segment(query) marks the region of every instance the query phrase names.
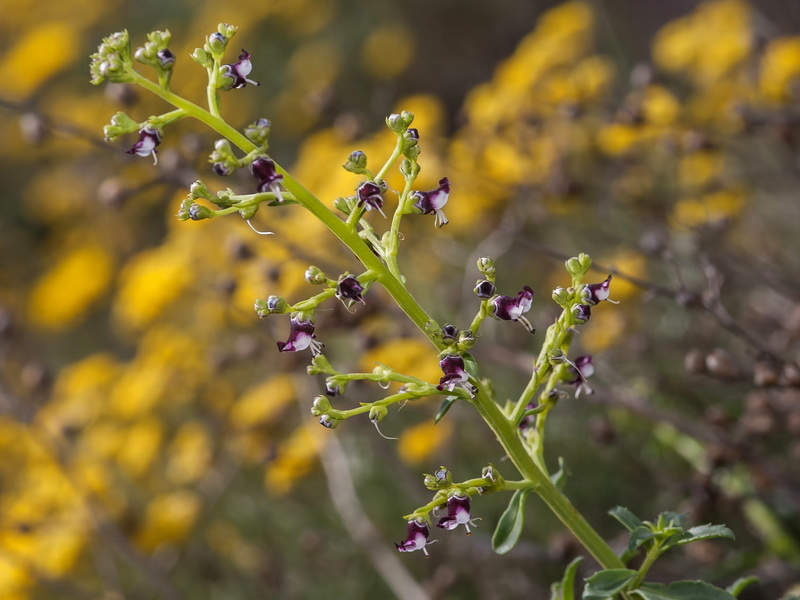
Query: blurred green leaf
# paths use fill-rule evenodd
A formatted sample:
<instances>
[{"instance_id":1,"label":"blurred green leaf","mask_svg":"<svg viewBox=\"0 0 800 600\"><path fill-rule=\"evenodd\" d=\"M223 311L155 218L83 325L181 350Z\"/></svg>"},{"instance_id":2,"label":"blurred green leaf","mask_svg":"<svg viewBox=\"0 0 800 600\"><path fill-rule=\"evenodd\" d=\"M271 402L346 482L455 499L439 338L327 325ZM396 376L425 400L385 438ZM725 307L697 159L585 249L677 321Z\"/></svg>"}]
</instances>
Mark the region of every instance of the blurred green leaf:
<instances>
[{"instance_id":1,"label":"blurred green leaf","mask_svg":"<svg viewBox=\"0 0 800 600\"><path fill-rule=\"evenodd\" d=\"M596 573L586 580L586 586L582 596L582 600L606 600L614 597L619 592L625 589L628 584L638 573L636 571L628 569L611 569L602 571Z\"/></svg>"},{"instance_id":2,"label":"blurred green leaf","mask_svg":"<svg viewBox=\"0 0 800 600\"><path fill-rule=\"evenodd\" d=\"M507 508L501 516L497 526L492 537L492 546L494 551L499 554L506 554L515 546L521 534L524 523L524 501L530 489L517 490L512 497Z\"/></svg>"}]
</instances>

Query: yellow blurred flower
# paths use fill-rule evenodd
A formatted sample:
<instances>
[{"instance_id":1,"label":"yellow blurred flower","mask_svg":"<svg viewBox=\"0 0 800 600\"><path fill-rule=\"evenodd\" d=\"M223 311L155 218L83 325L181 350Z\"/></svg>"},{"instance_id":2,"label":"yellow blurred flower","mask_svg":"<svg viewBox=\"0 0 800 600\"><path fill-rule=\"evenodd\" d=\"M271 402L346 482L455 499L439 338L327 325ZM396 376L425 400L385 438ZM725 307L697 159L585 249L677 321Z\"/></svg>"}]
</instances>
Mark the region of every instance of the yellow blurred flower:
<instances>
[{"instance_id":1,"label":"yellow blurred flower","mask_svg":"<svg viewBox=\"0 0 800 600\"><path fill-rule=\"evenodd\" d=\"M36 283L31 293L27 307L29 318L32 324L40 328L60 331L71 327L84 317L91 306L106 290L112 277L113 261L105 249L95 243L87 243L80 246L65 250L57 261Z\"/></svg>"},{"instance_id":2,"label":"yellow blurred flower","mask_svg":"<svg viewBox=\"0 0 800 600\"><path fill-rule=\"evenodd\" d=\"M282 495L290 491L296 482L310 472L316 461L318 452L324 447L326 435L334 435L315 421L307 421L293 432L291 436L278 447L277 457L265 469L265 486L270 493L277 495Z\"/></svg>"},{"instance_id":3,"label":"yellow blurred flower","mask_svg":"<svg viewBox=\"0 0 800 600\"><path fill-rule=\"evenodd\" d=\"M589 354L598 354L605 350L624 337L629 316L624 309L611 305L605 305L596 308L592 313L591 320L586 324L580 339L581 346ZM611 297L615 300L616 289L619 279L614 279L612 289L613 293Z\"/></svg>"},{"instance_id":4,"label":"yellow blurred flower","mask_svg":"<svg viewBox=\"0 0 800 600\"><path fill-rule=\"evenodd\" d=\"M368 74L374 78L387 80L397 77L407 69L414 55L414 41L413 37L407 28L400 24L383 24L372 29L362 45L361 54L361 62Z\"/></svg>"},{"instance_id":5,"label":"yellow blurred flower","mask_svg":"<svg viewBox=\"0 0 800 600\"><path fill-rule=\"evenodd\" d=\"M442 375L436 350L428 342L413 338L397 338L376 346L362 355L359 363L362 370L370 373L378 363L384 364L398 373L413 376L428 382L438 382Z\"/></svg>"},{"instance_id":6,"label":"yellow blurred flower","mask_svg":"<svg viewBox=\"0 0 800 600\"><path fill-rule=\"evenodd\" d=\"M764 52L760 67L759 87L762 94L768 99L775 102L785 102L799 97L800 93L800 37L786 37L771 41Z\"/></svg>"},{"instance_id":7,"label":"yellow blurred flower","mask_svg":"<svg viewBox=\"0 0 800 600\"><path fill-rule=\"evenodd\" d=\"M414 466L431 457L452 435L453 427L451 421L443 420L435 425L432 419L406 429L400 434L397 451L401 459L408 464Z\"/></svg>"},{"instance_id":8,"label":"yellow blurred flower","mask_svg":"<svg viewBox=\"0 0 800 600\"><path fill-rule=\"evenodd\" d=\"M693 228L731 219L740 213L744 204L745 196L741 190L722 189L697 198L687 198L680 201L675 205L669 222L676 228Z\"/></svg>"},{"instance_id":9,"label":"yellow blurred flower","mask_svg":"<svg viewBox=\"0 0 800 600\"><path fill-rule=\"evenodd\" d=\"M611 123L600 130L597 136L597 143L601 151L611 156L621 156L631 151L639 140L640 136L639 130L634 126L622 123Z\"/></svg>"},{"instance_id":10,"label":"yellow blurred flower","mask_svg":"<svg viewBox=\"0 0 800 600\"><path fill-rule=\"evenodd\" d=\"M724 157L720 153L712 151L700 151L681 157L678 167L678 176L680 183L688 188L697 188L708 184L715 178L721 174L724 164Z\"/></svg>"},{"instance_id":11,"label":"yellow blurred flower","mask_svg":"<svg viewBox=\"0 0 800 600\"><path fill-rule=\"evenodd\" d=\"M197 421L190 421L182 425L178 430L167 452L168 458L166 468L166 474L170 481L179 485L192 483L200 479L204 474L210 462L212 453L212 442L207 428L201 423Z\"/></svg>"},{"instance_id":12,"label":"yellow blurred flower","mask_svg":"<svg viewBox=\"0 0 800 600\"><path fill-rule=\"evenodd\" d=\"M157 496L151 500L146 509L142 526L136 535L136 544L145 551L152 551L164 544L172 544L182 541L190 532L195 523L201 507L201 503L196 493L186 490L180 490Z\"/></svg>"},{"instance_id":13,"label":"yellow blurred flower","mask_svg":"<svg viewBox=\"0 0 800 600\"><path fill-rule=\"evenodd\" d=\"M160 247L144 251L133 257L124 267L120 276L120 285L114 305L114 317L124 328L139 329L149 324L180 296L183 291L193 280L193 267L190 254L175 244L168 243Z\"/></svg>"},{"instance_id":14,"label":"yellow blurred flower","mask_svg":"<svg viewBox=\"0 0 800 600\"><path fill-rule=\"evenodd\" d=\"M642 102L642 110L645 120L649 123L658 126L669 126L675 123L680 113L680 105L678 101L672 93L664 87L659 85L649 85L644 90Z\"/></svg>"},{"instance_id":15,"label":"yellow blurred flower","mask_svg":"<svg viewBox=\"0 0 800 600\"><path fill-rule=\"evenodd\" d=\"M0 62L0 79L6 92L22 97L26 97L49 78L74 61L79 51L80 43L80 32L73 26L65 22L54 21L40 24L28 30L12 49L8 51Z\"/></svg>"},{"instance_id":16,"label":"yellow blurred flower","mask_svg":"<svg viewBox=\"0 0 800 600\"><path fill-rule=\"evenodd\" d=\"M283 413L288 405L293 404L296 397L296 393L292 376L287 374L272 377L260 384L247 390L235 403L231 409L229 418L232 426L237 429L246 429L272 422Z\"/></svg>"},{"instance_id":17,"label":"yellow blurred flower","mask_svg":"<svg viewBox=\"0 0 800 600\"><path fill-rule=\"evenodd\" d=\"M147 417L135 422L123 433L121 443L116 455L116 464L127 474L133 478L142 477L160 454L163 436L163 425L157 417Z\"/></svg>"}]
</instances>

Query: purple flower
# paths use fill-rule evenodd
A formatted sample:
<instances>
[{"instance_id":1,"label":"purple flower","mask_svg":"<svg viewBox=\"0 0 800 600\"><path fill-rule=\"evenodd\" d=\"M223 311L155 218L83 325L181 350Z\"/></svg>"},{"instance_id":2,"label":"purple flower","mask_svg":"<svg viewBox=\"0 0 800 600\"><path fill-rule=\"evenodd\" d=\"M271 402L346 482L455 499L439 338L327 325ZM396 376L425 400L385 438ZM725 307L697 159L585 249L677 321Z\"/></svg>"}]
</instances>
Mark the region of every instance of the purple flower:
<instances>
[{"instance_id":1,"label":"purple flower","mask_svg":"<svg viewBox=\"0 0 800 600\"><path fill-rule=\"evenodd\" d=\"M247 78L252 69L252 64L250 60L250 55L246 50L242 49L238 62L231 64L226 64L221 67L221 73L223 80L223 89L237 89L245 87L247 83L257 86L261 83Z\"/></svg>"},{"instance_id":2,"label":"purple flower","mask_svg":"<svg viewBox=\"0 0 800 600\"><path fill-rule=\"evenodd\" d=\"M435 543L432 541L428 541L430 530L427 522L415 519L408 521L408 531L406 539L403 542L395 544L399 552L412 552L418 550L422 550L426 556L429 556L426 546L431 543Z\"/></svg>"},{"instance_id":3,"label":"purple flower","mask_svg":"<svg viewBox=\"0 0 800 600\"><path fill-rule=\"evenodd\" d=\"M349 308L355 303L364 303L362 295L364 288L360 283L355 275L347 275L338 281L335 294L337 298L343 302Z\"/></svg>"},{"instance_id":4,"label":"purple flower","mask_svg":"<svg viewBox=\"0 0 800 600\"><path fill-rule=\"evenodd\" d=\"M450 324L446 324L442 329L442 339L445 341L450 341L454 342L458 340L459 333L459 329L454 325Z\"/></svg>"},{"instance_id":5,"label":"purple flower","mask_svg":"<svg viewBox=\"0 0 800 600\"><path fill-rule=\"evenodd\" d=\"M447 354L440 361L440 366L444 374L436 388L441 391L447 390L452 392L456 386L463 387L473 397L475 392L474 387L469 382L469 376L465 369L465 364L462 356L455 354Z\"/></svg>"},{"instance_id":6,"label":"purple flower","mask_svg":"<svg viewBox=\"0 0 800 600\"><path fill-rule=\"evenodd\" d=\"M144 157L152 155L154 159L154 164L157 164L157 152L156 147L160 144L162 137L160 132L155 128L147 125L139 130L139 140L126 152L129 154L135 154Z\"/></svg>"},{"instance_id":7,"label":"purple flower","mask_svg":"<svg viewBox=\"0 0 800 600\"><path fill-rule=\"evenodd\" d=\"M536 333L530 321L522 315L530 310L534 293L532 289L528 286L524 286L523 291L519 292L516 298L501 295L496 297L492 300L492 315L496 318L502 320L509 320L522 323L530 333Z\"/></svg>"},{"instance_id":8,"label":"purple flower","mask_svg":"<svg viewBox=\"0 0 800 600\"><path fill-rule=\"evenodd\" d=\"M375 183L368 181L364 181L357 189L358 206L363 206L368 211L374 209L378 210L382 216L386 217L382 210L383 202L382 190L380 186Z\"/></svg>"},{"instance_id":9,"label":"purple flower","mask_svg":"<svg viewBox=\"0 0 800 600\"><path fill-rule=\"evenodd\" d=\"M444 213L441 209L448 201L450 190L449 178L445 177L439 181L439 188L428 192L414 191L411 196L415 199L414 207L419 210L422 214L435 214L435 227L442 227L449 222Z\"/></svg>"},{"instance_id":10,"label":"purple flower","mask_svg":"<svg viewBox=\"0 0 800 600\"><path fill-rule=\"evenodd\" d=\"M582 392L591 395L593 391L586 381L594 372L594 368L592 364L592 357L589 355L577 357L570 367L571 378L565 382L577 386L576 397L579 397Z\"/></svg>"},{"instance_id":11,"label":"purple flower","mask_svg":"<svg viewBox=\"0 0 800 600\"><path fill-rule=\"evenodd\" d=\"M585 285L581 294L584 301L590 305L595 305L602 301L607 300L613 303L617 303L615 301L609 300L610 286L612 276L610 273L606 280L600 283L594 284L587 284Z\"/></svg>"},{"instance_id":12,"label":"purple flower","mask_svg":"<svg viewBox=\"0 0 800 600\"><path fill-rule=\"evenodd\" d=\"M269 191L275 194L278 201L282 204L283 200L280 184L284 175L277 173L274 161L266 157L262 156L254 160L250 166L251 172L258 181L257 192L262 193Z\"/></svg>"},{"instance_id":13,"label":"purple flower","mask_svg":"<svg viewBox=\"0 0 800 600\"><path fill-rule=\"evenodd\" d=\"M447 530L453 530L459 525L464 524L468 535L472 535L469 526L471 525L475 526L474 519L470 513L470 500L469 496L463 496L455 494L448 498L447 503L448 515L439 519L437 526Z\"/></svg>"},{"instance_id":14,"label":"purple flower","mask_svg":"<svg viewBox=\"0 0 800 600\"><path fill-rule=\"evenodd\" d=\"M473 290L478 297L482 299L488 299L492 297L495 293L495 285L491 281L483 279L477 282L475 287Z\"/></svg>"},{"instance_id":15,"label":"purple flower","mask_svg":"<svg viewBox=\"0 0 800 600\"><path fill-rule=\"evenodd\" d=\"M277 345L280 352L296 352L310 347L313 355L318 354L321 350L322 344L316 341L314 333L314 323L310 320L301 320L296 317L292 317L290 321L290 334L286 342L277 341Z\"/></svg>"}]
</instances>

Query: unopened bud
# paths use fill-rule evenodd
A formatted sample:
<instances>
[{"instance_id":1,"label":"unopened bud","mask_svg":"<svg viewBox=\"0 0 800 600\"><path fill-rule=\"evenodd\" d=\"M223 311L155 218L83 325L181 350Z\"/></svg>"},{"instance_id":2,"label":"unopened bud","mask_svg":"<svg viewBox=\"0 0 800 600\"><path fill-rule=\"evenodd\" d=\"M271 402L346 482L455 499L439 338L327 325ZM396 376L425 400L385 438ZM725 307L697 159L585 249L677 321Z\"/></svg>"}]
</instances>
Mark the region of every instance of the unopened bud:
<instances>
[{"instance_id":1,"label":"unopened bud","mask_svg":"<svg viewBox=\"0 0 800 600\"><path fill-rule=\"evenodd\" d=\"M483 257L478 259L477 263L477 267L480 272L489 278L495 274L495 270L494 263L493 259L487 257Z\"/></svg>"},{"instance_id":2,"label":"unopened bud","mask_svg":"<svg viewBox=\"0 0 800 600\"><path fill-rule=\"evenodd\" d=\"M267 300L257 299L254 304L254 308L260 318L264 317L271 314L285 314L289 309L288 305L282 297L274 295L270 295Z\"/></svg>"},{"instance_id":3,"label":"unopened bud","mask_svg":"<svg viewBox=\"0 0 800 600\"><path fill-rule=\"evenodd\" d=\"M271 130L271 120L264 118L260 118L244 128L244 135L251 141L258 146L266 148L267 143Z\"/></svg>"},{"instance_id":4,"label":"unopened bud","mask_svg":"<svg viewBox=\"0 0 800 600\"><path fill-rule=\"evenodd\" d=\"M193 204L189 209L189 219L196 221L212 218L215 216L215 212L211 209L203 205L197 204Z\"/></svg>"},{"instance_id":5,"label":"unopened bud","mask_svg":"<svg viewBox=\"0 0 800 600\"><path fill-rule=\"evenodd\" d=\"M404 120L400 114L393 113L386 118L386 124L394 133L401 134L405 131L406 127Z\"/></svg>"},{"instance_id":6,"label":"unopened bud","mask_svg":"<svg viewBox=\"0 0 800 600\"><path fill-rule=\"evenodd\" d=\"M488 299L495 295L496 289L494 284L491 281L483 279L485 280L478 280L473 290L478 297L482 299Z\"/></svg>"},{"instance_id":7,"label":"unopened bud","mask_svg":"<svg viewBox=\"0 0 800 600\"><path fill-rule=\"evenodd\" d=\"M317 416L321 416L326 414L332 409L330 402L326 396L322 395L319 395L314 398L312 405L311 410L312 415Z\"/></svg>"},{"instance_id":8,"label":"unopened bud","mask_svg":"<svg viewBox=\"0 0 800 600\"><path fill-rule=\"evenodd\" d=\"M318 285L325 284L328 280L324 273L318 267L314 266L309 266L304 275L306 281L311 284Z\"/></svg>"},{"instance_id":9,"label":"unopened bud","mask_svg":"<svg viewBox=\"0 0 800 600\"><path fill-rule=\"evenodd\" d=\"M348 199L342 197L338 197L334 202L334 207L338 210L347 215L351 214L352 206Z\"/></svg>"},{"instance_id":10,"label":"unopened bud","mask_svg":"<svg viewBox=\"0 0 800 600\"><path fill-rule=\"evenodd\" d=\"M191 55L191 58L196 62L202 66L207 68L213 63L213 59L210 55L205 49L201 48L196 48Z\"/></svg>"},{"instance_id":11,"label":"unopened bud","mask_svg":"<svg viewBox=\"0 0 800 600\"><path fill-rule=\"evenodd\" d=\"M562 287L558 287L553 290L552 297L555 302L561 307L566 308L568 305L572 297L572 293L568 290Z\"/></svg>"},{"instance_id":12,"label":"unopened bud","mask_svg":"<svg viewBox=\"0 0 800 600\"><path fill-rule=\"evenodd\" d=\"M217 197L213 196L209 191L205 183L201 180L197 180L191 184L189 190L189 194L191 198L196 199L200 198L215 202L217 201Z\"/></svg>"},{"instance_id":13,"label":"unopened bud","mask_svg":"<svg viewBox=\"0 0 800 600\"><path fill-rule=\"evenodd\" d=\"M336 418L328 414L320 416L320 424L329 429L335 429L341 423L341 419Z\"/></svg>"},{"instance_id":14,"label":"unopened bud","mask_svg":"<svg viewBox=\"0 0 800 600\"><path fill-rule=\"evenodd\" d=\"M357 174L365 174L367 165L367 155L362 151L358 150L351 153L343 167L347 171Z\"/></svg>"},{"instance_id":15,"label":"unopened bud","mask_svg":"<svg viewBox=\"0 0 800 600\"><path fill-rule=\"evenodd\" d=\"M434 476L439 487L450 486L453 482L452 475L448 469L443 466L441 466L435 471Z\"/></svg>"},{"instance_id":16,"label":"unopened bud","mask_svg":"<svg viewBox=\"0 0 800 600\"><path fill-rule=\"evenodd\" d=\"M208 37L207 47L209 51L219 56L223 53L226 47L228 42L228 38L220 32L215 32Z\"/></svg>"}]
</instances>

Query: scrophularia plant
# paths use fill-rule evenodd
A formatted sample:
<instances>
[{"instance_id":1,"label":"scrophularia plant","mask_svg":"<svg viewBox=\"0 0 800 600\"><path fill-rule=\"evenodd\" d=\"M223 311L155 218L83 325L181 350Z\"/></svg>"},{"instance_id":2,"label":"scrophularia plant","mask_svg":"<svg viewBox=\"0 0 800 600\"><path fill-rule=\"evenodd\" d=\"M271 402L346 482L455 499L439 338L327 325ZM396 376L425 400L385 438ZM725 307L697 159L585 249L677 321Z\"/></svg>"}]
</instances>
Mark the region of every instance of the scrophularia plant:
<instances>
[{"instance_id":1,"label":"scrophularia plant","mask_svg":"<svg viewBox=\"0 0 800 600\"><path fill-rule=\"evenodd\" d=\"M562 312L536 340L540 345L528 381L515 400L499 401L470 351L480 340L480 330L486 318L521 323L531 335L536 333L528 314L533 309L534 289L525 283L516 295L501 295L495 285L496 266L490 257L478 259L475 316L466 328L436 323L410 293L398 262L401 222L410 215L433 215L437 230L449 222L443 211L449 200L458 201L458 183L443 175L436 190L416 190L421 133L411 126L415 116L407 111L388 116L385 123L396 136L395 146L378 170L367 169L368 156L356 149L342 166L360 178L351 196L335 199L333 211L301 185L268 154L271 121L261 115L239 132L220 115L221 97L259 84L248 77L258 70L258 59L242 49L233 62L223 60L237 27L222 23L190 57L207 71L206 108L173 93L169 85L177 60L168 47L172 36L165 30L150 33L144 46L132 51L126 30L105 38L91 58L92 83L107 81L139 85L173 106L170 111L138 121L119 112L103 130L108 141L132 132L140 136L129 153L156 159L158 145L169 143L168 128L172 123L191 116L221 135L208 158L213 172L224 176L246 167L254 177L251 189L240 193L227 189L212 193L202 180L194 183L178 209L178 219L196 221L237 213L248 223L259 209L299 205L322 223L360 262L362 271L329 277L314 265L305 272L306 280L323 288L316 295L291 305L278 294L254 301L257 317L287 315L287 340L276 343L279 352L309 352L308 374L325 376L325 391L311 401L311 413L327 429L364 414L376 425L388 416L390 407L411 399L442 398L437 423L458 400L473 407L496 437L509 459L503 470L516 472L508 480L490 463L475 477L457 482L445 466L422 478L432 495L430 501L407 514L407 537L395 545L400 552L428 551L433 530L451 532L463 525L467 534L478 525L481 495L510 493L509 505L493 529L492 546L500 554L510 551L521 536L526 496L532 492L542 499L602 568L586 580L583 599L621 598L718 600L735 597L745 584L722 590L700 580L663 584L644 581L653 562L669 548L699 540L734 536L724 525L686 526L685 516L665 511L652 521L643 521L621 506L610 511L630 533L627 548L618 555L573 506L563 492L564 469L551 473L544 458L547 416L564 396L592 393L587 381L594 369L591 356L569 357L572 336L611 296L611 276L601 282L583 282L593 263L586 253L565 261L568 286L555 288L551 296ZM440 381L430 383L378 364L371 372L345 373L334 369L317 337L314 312L327 301L338 299L350 310L358 309L375 283L383 288L439 353ZM349 381L373 381L384 391L392 381L402 384L398 391L351 409L335 408L335 400L346 392ZM383 214L389 198L397 205L384 233L379 235L363 216L373 210ZM571 599L578 561L572 562L561 582L554 585L552 598ZM399 191L390 189L384 178L397 167L405 183ZM135 61L155 69L156 81L138 73ZM626 565L639 552L645 555L637 569ZM420 219L407 226L425 225Z\"/></svg>"}]
</instances>

